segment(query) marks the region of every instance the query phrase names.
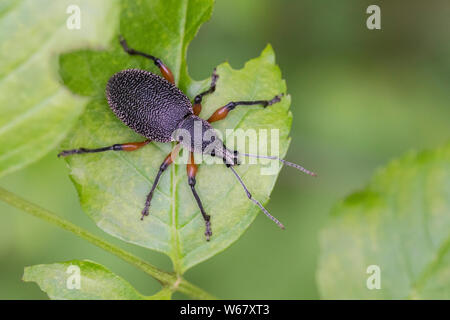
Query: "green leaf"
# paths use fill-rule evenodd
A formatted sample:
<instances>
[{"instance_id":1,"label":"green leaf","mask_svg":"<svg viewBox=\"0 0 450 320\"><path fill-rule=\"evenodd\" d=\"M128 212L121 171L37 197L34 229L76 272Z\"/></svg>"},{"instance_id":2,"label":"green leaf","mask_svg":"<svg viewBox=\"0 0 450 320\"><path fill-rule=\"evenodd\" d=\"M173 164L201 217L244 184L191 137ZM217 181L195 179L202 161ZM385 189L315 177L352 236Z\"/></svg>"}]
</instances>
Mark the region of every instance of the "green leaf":
<instances>
[{"instance_id":1,"label":"green leaf","mask_svg":"<svg viewBox=\"0 0 450 320\"><path fill-rule=\"evenodd\" d=\"M197 188L206 210L212 217L213 236L210 242L205 241L203 220L187 182L186 169L181 165L175 165L165 172L153 199L149 217L140 222L140 213L155 176L162 161L172 148L170 144L153 143L133 153L110 152L67 157L71 177L77 188L84 211L105 231L126 241L165 253L172 259L176 272L180 273L223 250L240 237L253 221L259 210L247 197L231 172L223 165L201 165L197 177ZM158 56L172 69L179 86L191 98L209 85L210 79L199 82L192 81L186 74L185 49L201 24L209 18L212 8L212 1L164 1L136 2L125 2L121 17L121 31L131 47ZM106 52L80 51L67 54L61 58L61 73L65 82L73 91L93 97L71 137L65 141L63 148L90 147L99 147L123 142L144 140L113 116L103 94L108 77L120 70L136 66L158 72L151 62L140 57L130 57L121 50L116 40L111 50ZM286 91L286 85L276 64L273 49L269 45L259 57L250 61L240 70L234 70L226 62L217 68L219 78L216 92L205 98L201 116L208 117L217 108L233 100L271 99L275 95ZM220 130L228 129L280 129L280 154L284 155L288 147L291 116L289 110L290 96L285 96L281 102L265 109L259 106L237 108L224 120L214 126ZM266 203L278 175L260 175L261 165L241 165L237 170L242 176L255 198ZM263 142L259 148L267 147Z\"/></svg>"},{"instance_id":2,"label":"green leaf","mask_svg":"<svg viewBox=\"0 0 450 320\"><path fill-rule=\"evenodd\" d=\"M327 227L320 233L321 251L318 275L318 282L323 298L342 299L403 299L407 298L430 299L450 299L450 145L436 150L419 153L411 153L391 163L384 169L377 173L367 188L350 196L337 206ZM365 272L369 265L379 265L381 277L381 289L367 289L366 282L370 275Z\"/></svg>"},{"instance_id":3,"label":"green leaf","mask_svg":"<svg viewBox=\"0 0 450 320\"><path fill-rule=\"evenodd\" d=\"M18 169L40 158L59 144L82 112L86 102L85 98L75 96L59 82L57 70L57 57L60 52L73 48L84 47L88 45L107 45L115 27L117 1L100 0L96 1L84 0L63 0L59 1L45 0L10 0L0 3L0 176ZM68 30L66 22L70 15L65 12L69 5L78 5L81 11L81 29Z\"/></svg>"},{"instance_id":4,"label":"green leaf","mask_svg":"<svg viewBox=\"0 0 450 320\"><path fill-rule=\"evenodd\" d=\"M109 300L133 300L154 299L165 300L171 298L171 291L165 288L155 295L148 297L142 295L126 281L113 273L103 266L95 262L84 260L73 260L67 262L26 267L24 273L23 280L29 282L36 282L43 291L52 299L63 299L78 300L82 299ZM79 281L75 278L79 275Z\"/></svg>"}]
</instances>

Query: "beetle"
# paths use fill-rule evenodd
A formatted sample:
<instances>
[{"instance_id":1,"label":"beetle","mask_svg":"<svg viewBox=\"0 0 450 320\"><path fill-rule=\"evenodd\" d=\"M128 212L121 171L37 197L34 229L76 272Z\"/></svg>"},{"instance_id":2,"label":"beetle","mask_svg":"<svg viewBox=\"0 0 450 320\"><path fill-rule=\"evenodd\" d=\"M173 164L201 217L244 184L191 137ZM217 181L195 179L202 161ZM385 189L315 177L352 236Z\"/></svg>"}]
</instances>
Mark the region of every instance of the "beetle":
<instances>
[{"instance_id":1,"label":"beetle","mask_svg":"<svg viewBox=\"0 0 450 320\"><path fill-rule=\"evenodd\" d=\"M195 96L192 104L189 99L175 84L174 77L170 69L158 58L129 47L125 39L120 35L119 40L122 47L126 53L144 57L153 61L160 70L162 77L146 70L132 69L123 70L113 75L109 80L106 87L106 97L109 105L114 114L126 125L147 139L143 141L124 143L93 149L82 148L65 150L59 153L57 157L64 157L77 154L95 153L109 151L134 151L143 147L152 141L165 143L172 142L177 142L173 150L164 160L161 164L152 186L146 198L141 215L141 220L148 216L152 197L162 174L174 161L174 156L181 146L187 149L190 153L187 168L188 183L205 222L205 235L208 242L212 234L210 216L206 213L196 190L196 175L198 168L194 160L194 153L201 153L221 158L226 166L232 171L243 188L248 198L261 209L263 213L284 230L283 224L270 214L258 200L254 199L241 178L233 167L239 164L239 153L235 150L229 150L218 136L211 123L225 119L229 112L239 106L261 105L265 108L281 101L283 94L278 95L270 100L240 101L232 101L219 108L206 120L199 117L202 107L202 97L214 93L219 76L214 68L209 88ZM278 160L287 165L314 176L316 174L298 165L274 156L253 155L243 153L242 156ZM211 138L208 142L194 133L195 124L201 126L202 130L212 132ZM181 129L187 132L190 139L184 139L185 135L177 134Z\"/></svg>"}]
</instances>

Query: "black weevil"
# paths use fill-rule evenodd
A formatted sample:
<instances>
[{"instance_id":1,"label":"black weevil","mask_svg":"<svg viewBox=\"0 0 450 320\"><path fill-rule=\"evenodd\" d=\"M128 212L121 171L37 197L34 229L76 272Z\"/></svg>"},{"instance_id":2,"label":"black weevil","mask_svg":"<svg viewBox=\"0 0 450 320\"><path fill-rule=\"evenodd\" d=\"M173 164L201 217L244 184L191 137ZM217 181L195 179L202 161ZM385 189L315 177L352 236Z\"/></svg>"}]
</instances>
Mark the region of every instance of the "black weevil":
<instances>
[{"instance_id":1,"label":"black weevil","mask_svg":"<svg viewBox=\"0 0 450 320\"><path fill-rule=\"evenodd\" d=\"M205 141L193 133L195 123L199 123L204 131L215 132L210 123L224 119L231 110L240 105L260 105L267 107L281 100L282 95L277 95L272 100L240 101L231 102L218 109L206 120L202 119L198 116L202 108L202 97L215 91L216 83L219 77L214 69L212 77L210 88L196 96L193 105L183 92L175 86L172 72L160 59L148 54L129 48L124 38L120 37L120 42L125 52L131 55L138 55L152 60L162 73L163 77L144 70L130 69L116 73L109 79L106 90L106 95L110 108L121 121L136 132L148 139L141 142L133 142L92 149L83 148L61 151L58 156L109 151L135 151L152 141L167 143L174 141L178 142L174 149L179 149L181 145L190 151L190 158L187 167L188 182L205 222L206 229L205 233L207 241L212 236L210 218L205 211L195 188L196 180L197 166L194 161L194 153L202 153L222 158L225 164L234 174L244 189L248 198L261 208L263 212L280 227L284 229L283 225L264 208L251 194L233 167L238 164L239 153L228 149L217 135L213 134L211 140ZM160 167L150 191L146 199L141 219L148 215L152 197L161 175L173 161L174 151L165 158ZM311 175L316 175L298 165L274 156L269 156L241 154L245 156L277 160ZM181 139L185 136L176 134L180 129L185 130L190 134L191 139Z\"/></svg>"}]
</instances>

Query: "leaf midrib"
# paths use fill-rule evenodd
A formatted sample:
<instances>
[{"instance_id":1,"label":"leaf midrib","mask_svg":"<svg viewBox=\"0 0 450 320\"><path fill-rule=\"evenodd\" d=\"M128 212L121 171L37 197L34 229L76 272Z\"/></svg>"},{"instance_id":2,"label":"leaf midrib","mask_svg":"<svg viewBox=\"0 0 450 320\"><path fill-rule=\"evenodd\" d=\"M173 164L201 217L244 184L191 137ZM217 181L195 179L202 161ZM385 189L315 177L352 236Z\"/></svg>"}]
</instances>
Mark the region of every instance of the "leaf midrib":
<instances>
[{"instance_id":1,"label":"leaf midrib","mask_svg":"<svg viewBox=\"0 0 450 320\"><path fill-rule=\"evenodd\" d=\"M171 235L172 249L171 255L175 273L180 276L183 273L181 259L182 261L182 255L180 247L179 237L177 225L178 223L178 208L176 204L177 202L177 173L176 166L172 164L171 173L171 180L172 200L171 204L172 222ZM183 6L181 9L182 14L179 31L180 37L177 59L176 64L176 68L175 79L179 79L177 80L180 81L181 70L182 64L185 33L187 14L188 0L183 2ZM177 87L179 84L177 81Z\"/></svg>"}]
</instances>

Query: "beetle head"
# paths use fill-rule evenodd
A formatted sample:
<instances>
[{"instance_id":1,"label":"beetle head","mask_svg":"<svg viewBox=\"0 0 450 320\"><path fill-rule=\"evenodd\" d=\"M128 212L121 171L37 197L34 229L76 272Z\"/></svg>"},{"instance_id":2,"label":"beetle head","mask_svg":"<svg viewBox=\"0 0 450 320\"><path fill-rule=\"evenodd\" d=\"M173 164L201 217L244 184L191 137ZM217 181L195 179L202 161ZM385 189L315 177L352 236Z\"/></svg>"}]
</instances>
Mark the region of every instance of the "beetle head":
<instances>
[{"instance_id":1,"label":"beetle head","mask_svg":"<svg viewBox=\"0 0 450 320\"><path fill-rule=\"evenodd\" d=\"M238 157L236 152L227 149L220 137L219 133L205 120L193 115L189 115L179 123L178 129L174 132L173 139L180 142L187 149L196 153L202 153L223 159L224 163L228 165L234 165L238 164Z\"/></svg>"}]
</instances>

